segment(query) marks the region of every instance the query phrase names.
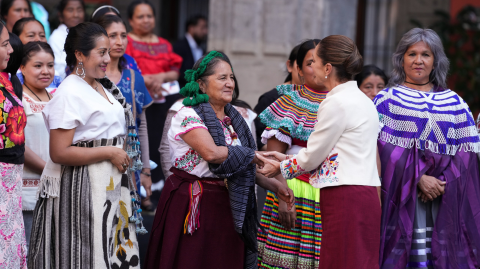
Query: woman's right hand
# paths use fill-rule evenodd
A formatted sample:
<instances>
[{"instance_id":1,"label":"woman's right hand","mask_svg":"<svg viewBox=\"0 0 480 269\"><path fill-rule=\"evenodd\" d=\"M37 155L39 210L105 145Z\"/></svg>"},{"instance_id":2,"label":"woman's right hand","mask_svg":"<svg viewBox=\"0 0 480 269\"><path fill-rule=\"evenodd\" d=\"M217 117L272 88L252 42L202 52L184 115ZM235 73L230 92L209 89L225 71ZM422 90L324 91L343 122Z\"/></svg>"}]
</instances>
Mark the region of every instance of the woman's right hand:
<instances>
[{"instance_id":1,"label":"woman's right hand","mask_svg":"<svg viewBox=\"0 0 480 269\"><path fill-rule=\"evenodd\" d=\"M279 162L281 162L285 160L288 155L286 155L277 151L268 151L266 152L258 152L258 153L267 158L275 160Z\"/></svg>"},{"instance_id":2,"label":"woman's right hand","mask_svg":"<svg viewBox=\"0 0 480 269\"><path fill-rule=\"evenodd\" d=\"M124 173L128 168L130 163L130 159L125 151L121 148L113 147L109 147L110 153L110 157L109 159L113 165L117 167L121 173Z\"/></svg>"},{"instance_id":3,"label":"woman's right hand","mask_svg":"<svg viewBox=\"0 0 480 269\"><path fill-rule=\"evenodd\" d=\"M445 192L445 188L446 182L438 179L434 177L426 175L423 175L420 179L418 184L417 185L421 192L421 194L419 191L418 197L422 197L422 201L425 202L428 200L432 201L439 196L444 194Z\"/></svg>"},{"instance_id":4,"label":"woman's right hand","mask_svg":"<svg viewBox=\"0 0 480 269\"><path fill-rule=\"evenodd\" d=\"M281 224L285 229L290 230L294 228L295 228L296 218L296 208L295 204L289 211L287 203L280 199L278 199L279 205L278 210L279 216L279 220Z\"/></svg>"}]
</instances>

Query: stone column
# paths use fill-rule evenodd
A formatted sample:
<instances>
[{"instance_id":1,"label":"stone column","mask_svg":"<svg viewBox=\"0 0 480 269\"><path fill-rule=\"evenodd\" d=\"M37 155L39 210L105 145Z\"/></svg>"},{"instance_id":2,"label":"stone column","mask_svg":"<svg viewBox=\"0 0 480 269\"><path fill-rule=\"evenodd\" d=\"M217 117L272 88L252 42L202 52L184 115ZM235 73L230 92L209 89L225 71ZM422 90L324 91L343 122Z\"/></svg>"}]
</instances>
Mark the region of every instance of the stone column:
<instances>
[{"instance_id":1,"label":"stone column","mask_svg":"<svg viewBox=\"0 0 480 269\"><path fill-rule=\"evenodd\" d=\"M240 98L254 107L260 95L282 83L287 75L285 64L291 49L303 40L311 38L321 38L331 34L343 34L355 39L355 31L357 0L210 0L209 17L209 34L208 49L224 51L232 61L235 74L238 80L240 89Z\"/></svg>"}]
</instances>

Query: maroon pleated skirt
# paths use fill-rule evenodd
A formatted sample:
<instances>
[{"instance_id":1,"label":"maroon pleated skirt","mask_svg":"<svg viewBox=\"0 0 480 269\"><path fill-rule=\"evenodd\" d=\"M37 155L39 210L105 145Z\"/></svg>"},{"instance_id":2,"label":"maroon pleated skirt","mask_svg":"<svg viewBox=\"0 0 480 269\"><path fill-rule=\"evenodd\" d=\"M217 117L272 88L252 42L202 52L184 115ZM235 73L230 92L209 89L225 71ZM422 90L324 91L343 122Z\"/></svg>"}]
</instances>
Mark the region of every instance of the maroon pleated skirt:
<instances>
[{"instance_id":1,"label":"maroon pleated skirt","mask_svg":"<svg viewBox=\"0 0 480 269\"><path fill-rule=\"evenodd\" d=\"M321 191L320 208L322 209L322 225L323 229L322 240L322 245L319 268L324 269L379 269L379 263L380 232L381 212L380 203L376 187L347 185L347 186L330 187L322 188Z\"/></svg>"},{"instance_id":2,"label":"maroon pleated skirt","mask_svg":"<svg viewBox=\"0 0 480 269\"><path fill-rule=\"evenodd\" d=\"M216 268L243 269L244 259L244 244L239 235L235 230L230 204L228 191L225 186L203 183L203 193L200 203L200 226L192 235L184 234L184 227L185 219L189 210L189 183L193 182L199 178L177 169L172 168L173 174L166 180L157 209L155 219L153 224L144 268L153 269L174 269ZM204 178L199 180L219 181L219 178Z\"/></svg>"}]
</instances>

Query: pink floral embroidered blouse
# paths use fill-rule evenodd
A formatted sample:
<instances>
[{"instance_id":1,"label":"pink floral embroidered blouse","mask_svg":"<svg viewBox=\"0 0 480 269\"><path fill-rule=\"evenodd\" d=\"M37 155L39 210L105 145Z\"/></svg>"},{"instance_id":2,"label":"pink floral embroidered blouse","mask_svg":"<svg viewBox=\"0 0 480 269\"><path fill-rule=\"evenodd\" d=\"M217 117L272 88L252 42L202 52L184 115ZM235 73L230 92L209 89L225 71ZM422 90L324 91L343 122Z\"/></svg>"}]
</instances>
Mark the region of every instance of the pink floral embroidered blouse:
<instances>
[{"instance_id":1,"label":"pink floral embroidered blouse","mask_svg":"<svg viewBox=\"0 0 480 269\"><path fill-rule=\"evenodd\" d=\"M168 138L170 149L170 157L173 167L184 171L201 178L204 177L218 177L209 170L208 163L192 148L184 141L182 140L181 135L198 128L208 130L204 123L195 111L190 107L183 106L172 119L170 128L168 132ZM227 146L228 145L240 145L239 139L233 140L230 132L223 124L224 133Z\"/></svg>"}]
</instances>

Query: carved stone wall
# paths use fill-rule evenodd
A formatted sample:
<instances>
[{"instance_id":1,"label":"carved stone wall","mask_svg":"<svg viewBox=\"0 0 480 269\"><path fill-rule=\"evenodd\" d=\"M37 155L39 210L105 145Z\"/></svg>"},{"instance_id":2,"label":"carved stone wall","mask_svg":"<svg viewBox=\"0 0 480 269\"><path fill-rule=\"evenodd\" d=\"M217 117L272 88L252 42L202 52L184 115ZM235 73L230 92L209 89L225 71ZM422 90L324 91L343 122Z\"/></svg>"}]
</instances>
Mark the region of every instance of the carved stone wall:
<instances>
[{"instance_id":1,"label":"carved stone wall","mask_svg":"<svg viewBox=\"0 0 480 269\"><path fill-rule=\"evenodd\" d=\"M321 38L331 34L342 34L354 39L357 7L356 0L210 0L209 19L209 32L208 49L224 51L230 58L240 86L240 98L254 107L260 95L283 82L287 74L285 64L291 49L303 40L310 38Z\"/></svg>"}]
</instances>

